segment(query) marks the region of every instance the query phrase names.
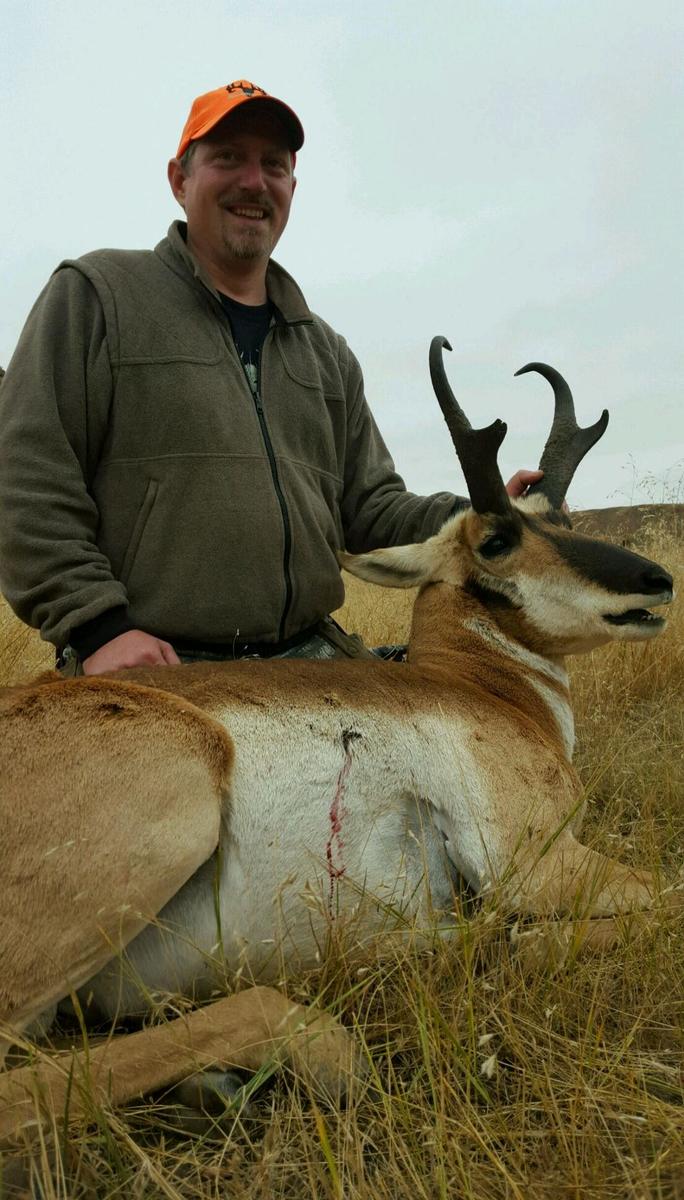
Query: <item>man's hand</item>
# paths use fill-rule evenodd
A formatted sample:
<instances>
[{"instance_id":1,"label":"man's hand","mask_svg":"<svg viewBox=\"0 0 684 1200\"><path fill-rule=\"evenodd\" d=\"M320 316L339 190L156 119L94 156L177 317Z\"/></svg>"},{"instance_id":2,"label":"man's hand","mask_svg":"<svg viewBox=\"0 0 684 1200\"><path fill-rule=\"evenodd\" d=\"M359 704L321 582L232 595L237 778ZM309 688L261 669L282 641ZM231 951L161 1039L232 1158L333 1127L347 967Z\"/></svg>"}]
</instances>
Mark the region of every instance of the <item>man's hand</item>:
<instances>
[{"instance_id":1,"label":"man's hand","mask_svg":"<svg viewBox=\"0 0 684 1200\"><path fill-rule=\"evenodd\" d=\"M529 470L521 469L514 474L506 485L506 490L509 496L516 498L523 496L530 485L536 482L543 477L544 472L539 470Z\"/></svg>"},{"instance_id":2,"label":"man's hand","mask_svg":"<svg viewBox=\"0 0 684 1200\"><path fill-rule=\"evenodd\" d=\"M506 484L506 490L509 496L516 498L523 496L530 485L536 482L543 477L544 471L536 470L531 471L522 469L517 472ZM565 499L560 507L562 512L569 514L570 510Z\"/></svg>"},{"instance_id":3,"label":"man's hand","mask_svg":"<svg viewBox=\"0 0 684 1200\"><path fill-rule=\"evenodd\" d=\"M105 644L82 662L84 675L95 675L134 666L179 665L180 661L171 644L140 630L131 630L120 635Z\"/></svg>"}]
</instances>

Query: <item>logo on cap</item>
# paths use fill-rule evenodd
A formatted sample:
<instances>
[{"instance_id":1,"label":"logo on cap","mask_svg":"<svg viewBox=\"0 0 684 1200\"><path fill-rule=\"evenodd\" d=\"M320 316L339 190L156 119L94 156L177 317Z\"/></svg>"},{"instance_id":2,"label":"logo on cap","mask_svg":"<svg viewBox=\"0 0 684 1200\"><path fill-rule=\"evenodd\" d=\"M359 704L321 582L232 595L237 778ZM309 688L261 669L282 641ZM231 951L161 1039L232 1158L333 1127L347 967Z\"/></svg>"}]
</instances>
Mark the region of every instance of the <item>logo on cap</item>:
<instances>
[{"instance_id":1,"label":"logo on cap","mask_svg":"<svg viewBox=\"0 0 684 1200\"><path fill-rule=\"evenodd\" d=\"M240 90L246 96L251 96L257 93L266 96L267 94L264 89L253 84L247 81L239 81L226 85L226 91L231 94Z\"/></svg>"}]
</instances>

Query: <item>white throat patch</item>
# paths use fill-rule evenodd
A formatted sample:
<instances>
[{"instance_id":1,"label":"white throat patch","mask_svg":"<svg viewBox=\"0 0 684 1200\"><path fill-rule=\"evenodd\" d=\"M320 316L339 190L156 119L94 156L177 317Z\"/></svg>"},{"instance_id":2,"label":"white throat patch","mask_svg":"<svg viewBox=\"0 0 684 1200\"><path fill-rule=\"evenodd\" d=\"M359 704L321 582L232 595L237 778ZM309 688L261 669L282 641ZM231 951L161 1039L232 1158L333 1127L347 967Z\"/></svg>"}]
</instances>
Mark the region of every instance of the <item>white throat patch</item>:
<instances>
[{"instance_id":1,"label":"white throat patch","mask_svg":"<svg viewBox=\"0 0 684 1200\"><path fill-rule=\"evenodd\" d=\"M477 617L464 620L463 626L493 645L504 654L527 668L529 681L548 706L558 727L568 759L571 759L574 748L574 718L567 693L569 688L569 678L566 670L542 656L532 652L508 637L499 629L490 623ZM554 682L564 689L565 695L544 683L544 677Z\"/></svg>"}]
</instances>

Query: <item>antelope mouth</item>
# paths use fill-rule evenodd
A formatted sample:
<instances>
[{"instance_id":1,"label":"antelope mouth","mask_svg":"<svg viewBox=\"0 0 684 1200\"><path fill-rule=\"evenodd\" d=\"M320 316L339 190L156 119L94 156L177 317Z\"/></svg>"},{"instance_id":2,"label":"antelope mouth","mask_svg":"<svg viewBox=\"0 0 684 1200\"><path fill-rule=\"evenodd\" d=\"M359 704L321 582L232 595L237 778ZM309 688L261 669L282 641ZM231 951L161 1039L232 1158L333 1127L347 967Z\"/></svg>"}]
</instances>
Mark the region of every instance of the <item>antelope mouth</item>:
<instances>
[{"instance_id":1,"label":"antelope mouth","mask_svg":"<svg viewBox=\"0 0 684 1200\"><path fill-rule=\"evenodd\" d=\"M636 626L649 626L655 630L665 625L666 618L652 611L651 607L640 607L627 610L619 614L605 614L603 618L608 623L619 626L631 625ZM665 593L653 598L652 607L670 603L672 599L672 594Z\"/></svg>"},{"instance_id":2,"label":"antelope mouth","mask_svg":"<svg viewBox=\"0 0 684 1200\"><path fill-rule=\"evenodd\" d=\"M665 619L657 614L642 608L637 609L632 609L618 615L606 614L603 619L608 622L615 625L641 625L648 624L654 626L661 626L665 624Z\"/></svg>"}]
</instances>

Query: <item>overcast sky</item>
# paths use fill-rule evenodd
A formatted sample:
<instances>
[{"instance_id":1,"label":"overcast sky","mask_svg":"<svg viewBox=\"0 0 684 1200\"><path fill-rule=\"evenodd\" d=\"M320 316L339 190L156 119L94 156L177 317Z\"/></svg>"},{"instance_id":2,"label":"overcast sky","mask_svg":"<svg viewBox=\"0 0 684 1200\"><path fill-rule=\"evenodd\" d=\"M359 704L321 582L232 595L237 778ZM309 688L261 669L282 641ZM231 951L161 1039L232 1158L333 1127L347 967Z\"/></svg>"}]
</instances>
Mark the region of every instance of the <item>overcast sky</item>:
<instances>
[{"instance_id":1,"label":"overcast sky","mask_svg":"<svg viewBox=\"0 0 684 1200\"><path fill-rule=\"evenodd\" d=\"M612 413L608 432L579 470L569 498L576 507L684 498L684 431L681 334L684 294L683 5L665 0L421 0L322 3L311 0L120 0L108 6L82 0L2 0L3 235L1 239L0 363L6 365L31 304L58 262L101 246L152 247L178 214L164 174L194 96L237 78L250 79L295 107L307 138L297 163L298 191L276 258L298 279L310 305L345 335L364 367L368 398L408 486L420 492L464 487L429 381L426 350L434 333L446 334L455 348L447 363L454 387L474 426L502 416L510 429L499 456L504 475L537 463L551 417L551 390L540 376L512 377L530 359L551 362L571 383L581 424L593 422L605 405Z\"/></svg>"}]
</instances>

